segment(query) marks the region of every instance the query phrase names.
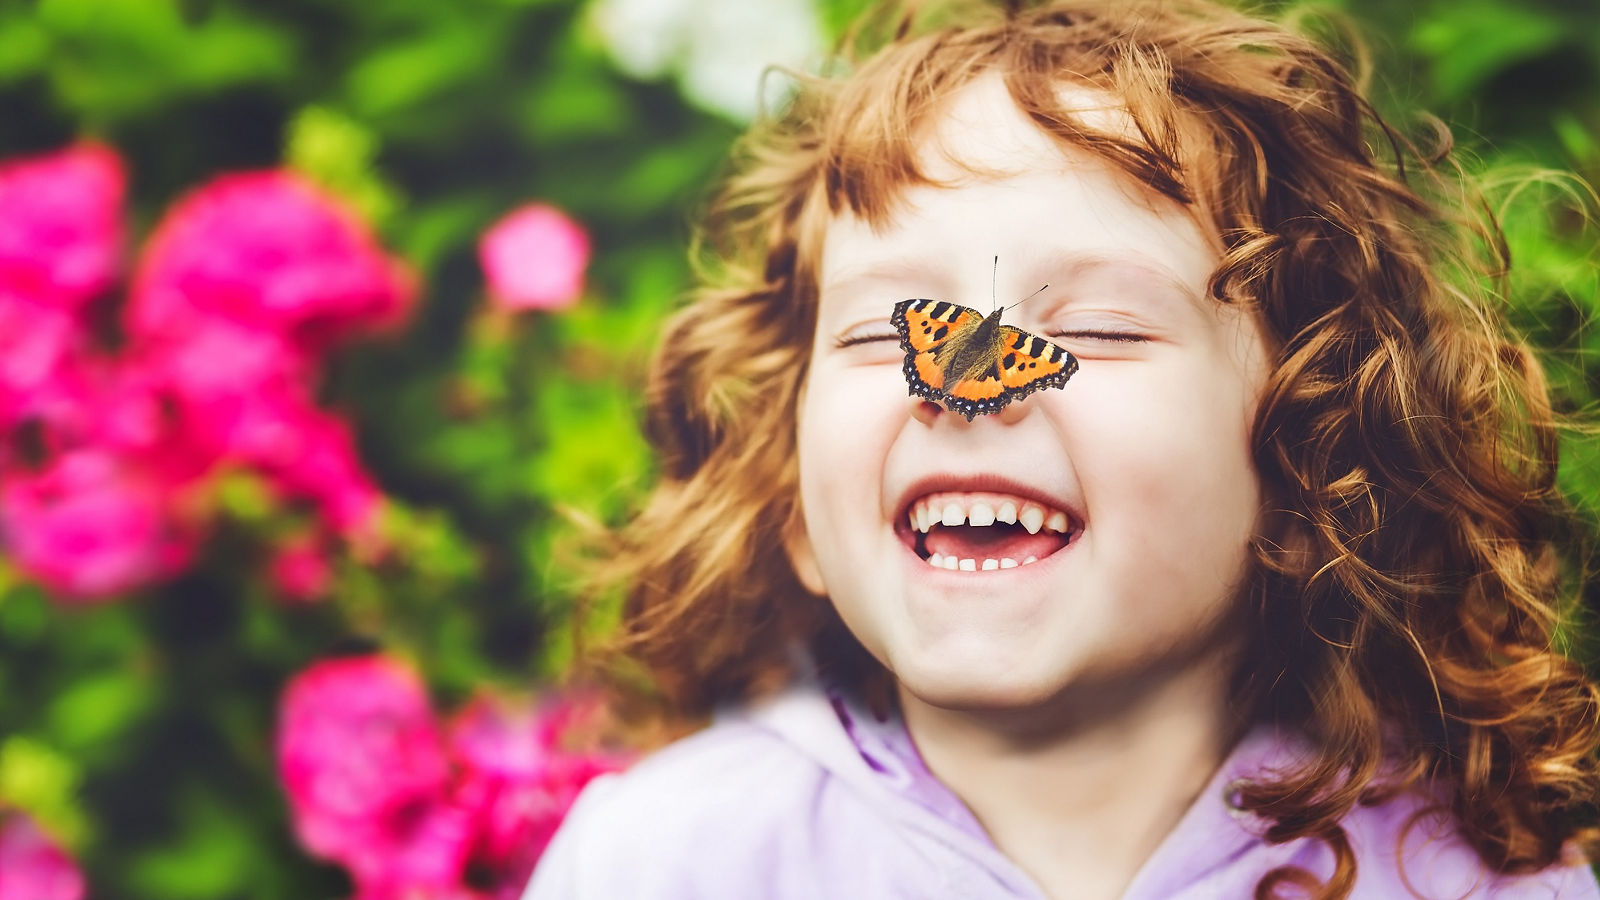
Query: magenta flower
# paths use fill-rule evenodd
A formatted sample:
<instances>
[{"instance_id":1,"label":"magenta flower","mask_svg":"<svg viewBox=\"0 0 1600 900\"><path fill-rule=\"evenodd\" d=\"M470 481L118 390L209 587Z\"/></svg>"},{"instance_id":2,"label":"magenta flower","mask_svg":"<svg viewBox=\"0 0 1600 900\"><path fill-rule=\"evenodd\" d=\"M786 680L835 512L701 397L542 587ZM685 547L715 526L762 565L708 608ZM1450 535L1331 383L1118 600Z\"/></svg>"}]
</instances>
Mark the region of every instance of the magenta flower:
<instances>
[{"instance_id":1,"label":"magenta flower","mask_svg":"<svg viewBox=\"0 0 1600 900\"><path fill-rule=\"evenodd\" d=\"M332 583L333 570L328 557L328 550L314 534L294 538L279 547L273 556L268 569L269 578L277 594L286 600L303 603L319 599L327 593Z\"/></svg>"},{"instance_id":2,"label":"magenta flower","mask_svg":"<svg viewBox=\"0 0 1600 900\"><path fill-rule=\"evenodd\" d=\"M59 395L57 381L81 349L82 340L80 324L74 314L60 308L20 298L0 295L0 433L37 415L40 408Z\"/></svg>"},{"instance_id":3,"label":"magenta flower","mask_svg":"<svg viewBox=\"0 0 1600 900\"><path fill-rule=\"evenodd\" d=\"M265 396L239 405L228 440L231 455L263 474L283 498L308 500L317 506L329 527L338 534L356 539L369 533L383 496L362 465L348 423L296 396Z\"/></svg>"},{"instance_id":4,"label":"magenta flower","mask_svg":"<svg viewBox=\"0 0 1600 900\"><path fill-rule=\"evenodd\" d=\"M224 176L186 197L169 212L148 244L134 284L128 318L131 333L143 337L189 331L196 317L217 316L288 337L309 352L321 352L349 335L394 323L405 313L413 293L413 278L402 264L385 254L356 216L301 177L281 170Z\"/></svg>"},{"instance_id":5,"label":"magenta flower","mask_svg":"<svg viewBox=\"0 0 1600 900\"><path fill-rule=\"evenodd\" d=\"M96 344L83 307L117 283L124 179L122 163L111 150L87 143L52 154L0 164L0 546L31 578L76 598L114 594L169 575L192 558L218 472L239 467L262 475L286 502L307 501L320 512L326 534L366 537L382 497L357 455L349 425L314 404L321 354L344 337L395 322L409 306L415 284L406 266L382 251L369 229L333 199L293 173L274 171L220 177L172 208L145 249L124 315L127 344L119 352ZM292 567L302 594L315 579L304 555Z\"/></svg>"},{"instance_id":6,"label":"magenta flower","mask_svg":"<svg viewBox=\"0 0 1600 900\"><path fill-rule=\"evenodd\" d=\"M487 874L492 900L514 900L581 789L595 776L623 768L625 761L622 756L566 747L576 725L597 711L593 703L566 697L537 706L481 696L460 712L450 731L450 748L461 771L455 794L456 805L470 812L476 829L472 860L476 870Z\"/></svg>"},{"instance_id":7,"label":"magenta flower","mask_svg":"<svg viewBox=\"0 0 1600 900\"><path fill-rule=\"evenodd\" d=\"M64 598L83 600L97 599L173 575L189 564L195 551L195 535L182 528L172 509L182 505L172 486L154 479L135 462L105 449L81 449L62 454L38 470L14 469L0 483L0 540L21 567Z\"/></svg>"},{"instance_id":8,"label":"magenta flower","mask_svg":"<svg viewBox=\"0 0 1600 900\"><path fill-rule=\"evenodd\" d=\"M120 221L125 185L124 169L116 152L98 144L80 144L56 152L0 163L0 304L19 297L73 311L111 287L116 277L122 238Z\"/></svg>"},{"instance_id":9,"label":"magenta flower","mask_svg":"<svg viewBox=\"0 0 1600 900\"><path fill-rule=\"evenodd\" d=\"M81 900L86 894L85 879L72 859L36 826L30 817L18 812L0 813L0 900Z\"/></svg>"},{"instance_id":10,"label":"magenta flower","mask_svg":"<svg viewBox=\"0 0 1600 900\"><path fill-rule=\"evenodd\" d=\"M503 217L482 236L478 249L480 262L486 277L490 297L499 306L512 311L532 309L563 309L575 303L581 294L591 248L587 233L560 210L545 204L528 204Z\"/></svg>"},{"instance_id":11,"label":"magenta flower","mask_svg":"<svg viewBox=\"0 0 1600 900\"><path fill-rule=\"evenodd\" d=\"M121 237L119 218L125 183L121 162L109 148L84 143L57 152L0 163L0 431L31 416L43 395L52 392L52 381L84 348L82 309L86 303L110 288L116 276Z\"/></svg>"},{"instance_id":12,"label":"magenta flower","mask_svg":"<svg viewBox=\"0 0 1600 900\"><path fill-rule=\"evenodd\" d=\"M380 655L330 659L314 665L291 680L281 702L277 738L279 772L288 794L296 830L303 844L316 855L344 862L390 853L418 834L445 827L433 812L445 797L450 772L443 741L423 686L410 667Z\"/></svg>"}]
</instances>

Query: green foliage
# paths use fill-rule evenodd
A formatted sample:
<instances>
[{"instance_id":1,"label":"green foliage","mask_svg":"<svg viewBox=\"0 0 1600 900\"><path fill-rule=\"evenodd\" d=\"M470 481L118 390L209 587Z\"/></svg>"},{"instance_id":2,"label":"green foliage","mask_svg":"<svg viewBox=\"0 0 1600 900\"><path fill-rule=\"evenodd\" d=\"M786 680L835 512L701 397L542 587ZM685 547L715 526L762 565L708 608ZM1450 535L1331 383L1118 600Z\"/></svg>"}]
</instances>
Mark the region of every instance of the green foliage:
<instances>
[{"instance_id":1,"label":"green foliage","mask_svg":"<svg viewBox=\"0 0 1600 900\"><path fill-rule=\"evenodd\" d=\"M284 680L325 651L366 641L416 659L442 700L487 683L555 678L570 652L563 624L573 602L563 551L578 536L574 521L618 522L654 474L638 425L640 376L661 319L686 287L687 212L738 129L695 109L671 88L619 75L577 0L387 0L378 4L320 0L0 0L0 158L52 148L78 135L97 135L129 156L137 221L147 225L183 190L225 170L287 163L346 199L417 269L423 300L406 330L342 356L323 393L356 422L363 457L396 503L383 522L390 552L343 560L328 602L285 607L260 578L264 546L305 524L271 508L259 485L240 475L223 489L224 524L200 568L175 583L113 605L81 610L54 604L0 563L0 798L27 807L83 856L97 898L338 897L348 885L294 848L272 766L272 716ZM1600 8L1503 0L1419 4L1350 0L1339 5L1378 38L1380 100L1389 110L1424 106L1452 121L1488 172L1513 164L1571 171L1600 184ZM1592 266L1596 235L1569 195L1554 189L1526 192L1505 210L1506 232L1522 272L1513 319L1544 348L1563 410L1595 410L1600 391L1600 289ZM499 215L532 198L559 204L592 231L597 250L586 298L570 313L509 318L486 309L473 242ZM1561 484L1600 530L1600 439L1571 434ZM836 33L860 10L859 0L822 0L820 17Z\"/></svg>"}]
</instances>

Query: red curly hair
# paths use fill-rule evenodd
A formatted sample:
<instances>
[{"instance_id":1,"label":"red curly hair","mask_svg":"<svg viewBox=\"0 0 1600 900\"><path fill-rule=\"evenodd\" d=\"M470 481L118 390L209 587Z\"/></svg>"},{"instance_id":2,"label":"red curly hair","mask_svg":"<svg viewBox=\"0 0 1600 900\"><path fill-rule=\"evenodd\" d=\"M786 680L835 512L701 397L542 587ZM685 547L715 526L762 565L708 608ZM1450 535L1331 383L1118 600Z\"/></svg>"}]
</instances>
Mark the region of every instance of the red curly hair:
<instances>
[{"instance_id":1,"label":"red curly hair","mask_svg":"<svg viewBox=\"0 0 1600 900\"><path fill-rule=\"evenodd\" d=\"M1448 804L1461 834L1492 870L1518 874L1555 864L1565 849L1596 846L1600 707L1595 684L1553 645L1564 611L1557 532L1569 518L1555 485L1557 424L1538 363L1497 317L1507 256L1497 228L1449 162L1448 132L1438 128L1437 151L1423 156L1372 110L1346 67L1317 42L1283 27L1202 1L1057 0L1002 9L957 5L875 20L849 40L832 77L803 79L792 103L748 133L707 215L698 255L703 284L669 325L648 384L648 431L661 456L661 478L644 510L620 533L602 575L626 594L619 646L676 709L693 713L770 690L791 678L796 643L847 678L867 681L880 674L826 605L803 592L781 547L797 516L795 409L815 324L817 247L829 217L844 211L881 223L902 188L925 183L914 136L951 94L983 72L999 73L1018 108L1049 137L1102 158L1154 190L1194 209L1218 234L1225 252L1209 288L1219 302L1249 304L1277 353L1254 427L1254 461L1269 500L1243 596L1257 623L1237 681L1254 718L1298 725L1320 751L1304 769L1242 788L1240 802L1274 822L1268 840L1315 837L1333 846L1339 865L1325 885L1294 869L1269 873L1256 893L1295 883L1322 897L1346 897L1355 883L1355 861L1338 823L1353 806L1426 785ZM1069 80L1123 97L1137 133L1099 132L1060 107L1056 88Z\"/></svg>"}]
</instances>

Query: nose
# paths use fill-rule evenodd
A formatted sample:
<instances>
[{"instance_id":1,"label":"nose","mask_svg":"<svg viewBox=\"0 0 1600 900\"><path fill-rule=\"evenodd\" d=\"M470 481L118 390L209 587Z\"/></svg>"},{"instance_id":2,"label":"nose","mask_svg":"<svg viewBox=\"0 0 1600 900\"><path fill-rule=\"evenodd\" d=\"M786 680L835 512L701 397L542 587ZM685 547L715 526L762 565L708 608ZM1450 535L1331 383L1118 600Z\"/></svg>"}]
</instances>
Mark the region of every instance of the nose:
<instances>
[{"instance_id":1,"label":"nose","mask_svg":"<svg viewBox=\"0 0 1600 900\"><path fill-rule=\"evenodd\" d=\"M1033 407L1034 398L1028 397L1011 401L999 410L993 413L980 414L970 423L960 414L951 411L938 402L912 397L913 408L912 415L917 422L930 427L941 419L947 419L952 424L963 426L975 425L986 418L1004 425L1014 424L1026 417Z\"/></svg>"}]
</instances>

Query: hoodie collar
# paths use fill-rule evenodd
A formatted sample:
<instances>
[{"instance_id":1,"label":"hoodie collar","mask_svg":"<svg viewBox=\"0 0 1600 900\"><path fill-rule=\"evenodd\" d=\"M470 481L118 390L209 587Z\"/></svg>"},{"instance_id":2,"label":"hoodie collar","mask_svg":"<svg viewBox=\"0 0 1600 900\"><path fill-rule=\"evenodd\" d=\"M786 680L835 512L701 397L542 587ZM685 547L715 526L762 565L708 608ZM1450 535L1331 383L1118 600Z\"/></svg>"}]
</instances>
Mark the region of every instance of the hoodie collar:
<instances>
[{"instance_id":1,"label":"hoodie collar","mask_svg":"<svg viewBox=\"0 0 1600 900\"><path fill-rule=\"evenodd\" d=\"M731 718L745 718L778 735L830 773L856 789L892 802L900 820L925 830L933 830L983 863L996 878L1014 888L1017 897L1042 898L1044 893L995 846L977 819L959 798L927 769L899 714L877 715L850 692L814 682L802 683ZM1180 895L1188 887L1250 855L1252 869L1276 866L1262 854L1289 860L1294 851L1293 845L1268 845L1262 837L1269 823L1232 803L1239 783L1295 767L1310 752L1303 739L1270 726L1258 726L1241 739L1174 828L1136 874L1122 900L1152 900Z\"/></svg>"}]
</instances>

